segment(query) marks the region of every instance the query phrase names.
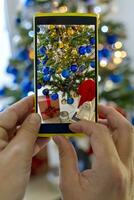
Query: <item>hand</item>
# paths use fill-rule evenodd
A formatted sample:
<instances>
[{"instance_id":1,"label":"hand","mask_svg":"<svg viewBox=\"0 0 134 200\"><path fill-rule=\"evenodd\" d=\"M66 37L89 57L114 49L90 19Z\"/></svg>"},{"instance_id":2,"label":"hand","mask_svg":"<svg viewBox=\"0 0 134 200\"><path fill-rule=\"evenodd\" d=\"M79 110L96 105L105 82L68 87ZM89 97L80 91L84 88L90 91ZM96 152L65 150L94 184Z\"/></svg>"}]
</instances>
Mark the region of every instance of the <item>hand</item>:
<instances>
[{"instance_id":1,"label":"hand","mask_svg":"<svg viewBox=\"0 0 134 200\"><path fill-rule=\"evenodd\" d=\"M22 200L25 192L26 187L28 183L30 175L31 167L32 156L41 150L47 144L48 140L42 141L36 141L38 132L40 125L40 117L36 114L30 114L33 108L34 104L34 100L33 96L26 98L15 104L2 113L0 113L0 199L5 200Z\"/></svg>"},{"instance_id":2,"label":"hand","mask_svg":"<svg viewBox=\"0 0 134 200\"><path fill-rule=\"evenodd\" d=\"M134 197L134 133L133 128L127 120L116 111L112 108L103 106L99 106L99 111L105 115L107 120L105 123L106 125L103 124L85 121L78 122L70 125L70 129L75 132L80 133L80 132L84 133L90 137L91 144L94 154L94 159L92 164L92 168L87 170L80 173L78 167L78 163L75 150L74 150L73 146L69 143L67 139L59 136L53 138L56 144L57 144L59 149L60 165L60 186L63 197L64 200L132 200Z\"/></svg>"}]
</instances>

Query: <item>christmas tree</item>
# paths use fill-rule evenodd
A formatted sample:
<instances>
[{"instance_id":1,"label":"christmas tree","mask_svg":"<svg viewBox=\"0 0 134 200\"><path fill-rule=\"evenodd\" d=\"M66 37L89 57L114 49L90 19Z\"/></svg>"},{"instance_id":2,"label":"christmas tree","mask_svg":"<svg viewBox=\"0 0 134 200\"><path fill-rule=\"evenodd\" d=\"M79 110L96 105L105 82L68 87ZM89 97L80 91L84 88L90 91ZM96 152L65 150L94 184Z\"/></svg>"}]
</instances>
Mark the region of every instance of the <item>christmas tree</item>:
<instances>
[{"instance_id":1,"label":"christmas tree","mask_svg":"<svg viewBox=\"0 0 134 200\"><path fill-rule=\"evenodd\" d=\"M78 96L80 92L82 86L86 82L91 82L90 85L94 87L94 92L89 94L89 98L85 100L92 100L95 96L95 81L91 80L85 81L86 78L90 79L94 79L95 77L95 26L91 25L92 26L86 26L82 25L80 26L62 25L58 25L54 26L54 25L47 26L40 25L42 26L38 26L38 90L45 86L52 87L49 89L47 88L42 91L43 94L46 95L51 93L51 98L54 100L58 99L58 91L62 92L63 99L62 100L63 104L67 103L72 105L74 102L74 98ZM80 106L82 103L80 101ZM82 45L87 44L89 45Z\"/></svg>"},{"instance_id":2,"label":"christmas tree","mask_svg":"<svg viewBox=\"0 0 134 200\"><path fill-rule=\"evenodd\" d=\"M74 0L70 1L66 0L25 0L21 9L19 9L16 15L16 20L15 20L17 32L14 38L16 49L16 55L11 59L7 68L7 73L12 74L14 77L15 90L5 87L0 90L0 96L14 96L14 102L25 96L30 92L34 90L33 85L33 68L34 56L33 39L34 35L32 23L32 19L35 12L58 12L62 13L67 12L85 12L89 13L93 12L98 14L99 18L99 82L99 88L100 98L107 102L111 101L115 103L119 106L129 111L133 108L134 96L134 89L130 81L131 77L133 73L130 69L130 62L127 53L123 44L123 40L126 39L125 29L122 24L111 20L108 18L108 14L112 11L112 0ZM66 39L67 34L71 39L74 33L72 27L60 27L59 30L62 36L62 41L56 41L53 47L53 54L58 46L61 49L67 48L68 42ZM65 68L57 68L63 77L71 75L70 78L73 76L79 76L78 72L78 65L75 65L71 62L67 64L67 57L63 60ZM69 56L73 59L78 59L78 55L86 51L92 54L94 46L93 45L85 47L82 46L83 42L82 41L87 39L84 36L85 28L79 41L81 46L78 53L72 44L71 56L68 52L66 56ZM43 62L47 62L50 64L55 61L51 58L55 55L51 55L50 56L48 51L45 57L40 55ZM44 41L50 43L56 35L54 32L53 27L47 27L51 33L48 41ZM72 92L74 96L76 95L77 80L73 85ZM72 95L67 91L68 95L67 99L68 103L73 103ZM85 72L87 76L92 77L95 70L88 71ZM45 47L39 44L39 53L46 51ZM57 91L57 87L53 82L53 87L54 99ZM45 69L40 68L41 72L43 69L45 73L50 70L53 75L56 73L51 69ZM61 90L65 91L65 85L59 82L57 85L61 85ZM91 67L94 68L94 60L92 60L92 56L90 56ZM39 81L38 88L42 83L42 74ZM93 33L91 33L90 39L94 42ZM70 66L70 71L65 67L69 64ZM78 63L82 63L82 60L78 60ZM47 55L52 59L48 60ZM64 34L62 29L66 29ZM87 59L84 55L82 59ZM50 78L47 74L45 78ZM57 78L57 81L62 81ZM72 80L68 80L73 82L73 77ZM84 70L82 67L80 70Z\"/></svg>"}]
</instances>

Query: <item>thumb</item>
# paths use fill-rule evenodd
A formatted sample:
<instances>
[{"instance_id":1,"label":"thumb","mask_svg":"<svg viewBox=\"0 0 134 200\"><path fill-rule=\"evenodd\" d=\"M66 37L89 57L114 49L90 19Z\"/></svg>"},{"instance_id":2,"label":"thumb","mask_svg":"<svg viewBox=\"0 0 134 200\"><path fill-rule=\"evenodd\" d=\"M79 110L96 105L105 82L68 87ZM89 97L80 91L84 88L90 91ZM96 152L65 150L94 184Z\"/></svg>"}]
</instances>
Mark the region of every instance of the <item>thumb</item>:
<instances>
[{"instance_id":1,"label":"thumb","mask_svg":"<svg viewBox=\"0 0 134 200\"><path fill-rule=\"evenodd\" d=\"M20 157L21 155L21 154L29 156L31 156L33 153L35 145L35 140L36 142L38 132L40 127L40 124L41 120L39 115L35 113L29 115L25 120L18 131L16 135L13 139L9 144L7 147L7 148L17 150L20 152Z\"/></svg>"},{"instance_id":2,"label":"thumb","mask_svg":"<svg viewBox=\"0 0 134 200\"><path fill-rule=\"evenodd\" d=\"M67 184L68 185L72 185L73 182L74 184L74 180L78 180L78 171L79 173L78 166L78 162L76 153L73 146L69 143L68 139L64 138L66 137L58 136L56 136L52 138L58 147L59 152L60 166L60 170L61 184L64 184L65 180Z\"/></svg>"}]
</instances>

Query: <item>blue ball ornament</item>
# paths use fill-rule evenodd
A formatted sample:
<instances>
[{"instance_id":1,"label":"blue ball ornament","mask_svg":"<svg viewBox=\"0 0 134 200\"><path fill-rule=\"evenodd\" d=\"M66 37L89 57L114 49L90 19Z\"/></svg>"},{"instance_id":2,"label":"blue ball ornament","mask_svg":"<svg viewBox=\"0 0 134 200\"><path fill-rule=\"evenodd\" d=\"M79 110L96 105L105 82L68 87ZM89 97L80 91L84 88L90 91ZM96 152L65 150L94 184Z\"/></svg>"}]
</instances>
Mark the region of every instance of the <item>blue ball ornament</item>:
<instances>
[{"instance_id":1,"label":"blue ball ornament","mask_svg":"<svg viewBox=\"0 0 134 200\"><path fill-rule=\"evenodd\" d=\"M21 19L22 18L18 17L16 19L16 25L20 25L21 23Z\"/></svg>"},{"instance_id":2,"label":"blue ball ornament","mask_svg":"<svg viewBox=\"0 0 134 200\"><path fill-rule=\"evenodd\" d=\"M27 7L35 5L34 4L35 0L25 0L24 6L25 5Z\"/></svg>"},{"instance_id":3,"label":"blue ball ornament","mask_svg":"<svg viewBox=\"0 0 134 200\"><path fill-rule=\"evenodd\" d=\"M123 80L123 76L120 74L111 74L109 78L111 79L109 80L111 80L115 83L117 84L122 82Z\"/></svg>"},{"instance_id":4,"label":"blue ball ornament","mask_svg":"<svg viewBox=\"0 0 134 200\"><path fill-rule=\"evenodd\" d=\"M85 46L81 46L80 48L79 46L79 54L81 55L85 55L86 53L86 47Z\"/></svg>"},{"instance_id":5,"label":"blue ball ornament","mask_svg":"<svg viewBox=\"0 0 134 200\"><path fill-rule=\"evenodd\" d=\"M27 68L24 72L23 76L25 77L29 77L30 73L30 72Z\"/></svg>"},{"instance_id":6,"label":"blue ball ornament","mask_svg":"<svg viewBox=\"0 0 134 200\"><path fill-rule=\"evenodd\" d=\"M71 68L71 71L75 73L78 69L78 66L74 64L75 65L71 65L70 70Z\"/></svg>"},{"instance_id":7,"label":"blue ball ornament","mask_svg":"<svg viewBox=\"0 0 134 200\"><path fill-rule=\"evenodd\" d=\"M13 66L9 65L6 70L6 72L15 76L19 75L18 74L18 69L17 69Z\"/></svg>"},{"instance_id":8,"label":"blue ball ornament","mask_svg":"<svg viewBox=\"0 0 134 200\"><path fill-rule=\"evenodd\" d=\"M29 60L29 53L27 49L21 49L16 56L16 57L18 61L22 61Z\"/></svg>"},{"instance_id":9,"label":"blue ball ornament","mask_svg":"<svg viewBox=\"0 0 134 200\"><path fill-rule=\"evenodd\" d=\"M39 64L41 63L39 59L37 59L37 65L41 65Z\"/></svg>"},{"instance_id":10,"label":"blue ball ornament","mask_svg":"<svg viewBox=\"0 0 134 200\"><path fill-rule=\"evenodd\" d=\"M99 61L102 60L103 56L102 54L102 50L99 50L98 53L98 57Z\"/></svg>"},{"instance_id":11,"label":"blue ball ornament","mask_svg":"<svg viewBox=\"0 0 134 200\"><path fill-rule=\"evenodd\" d=\"M41 83L38 83L37 85L37 89L41 89L42 87Z\"/></svg>"},{"instance_id":12,"label":"blue ball ornament","mask_svg":"<svg viewBox=\"0 0 134 200\"><path fill-rule=\"evenodd\" d=\"M95 63L96 65L95 61L91 61L90 64L91 67L94 68L95 68Z\"/></svg>"},{"instance_id":13,"label":"blue ball ornament","mask_svg":"<svg viewBox=\"0 0 134 200\"><path fill-rule=\"evenodd\" d=\"M51 77L50 75L45 75L43 79L45 82L50 81Z\"/></svg>"},{"instance_id":14,"label":"blue ball ornament","mask_svg":"<svg viewBox=\"0 0 134 200\"><path fill-rule=\"evenodd\" d=\"M111 55L111 50L110 50L107 48L103 48L101 51L102 57L104 57L108 59L110 59L110 58L112 54Z\"/></svg>"},{"instance_id":15,"label":"blue ball ornament","mask_svg":"<svg viewBox=\"0 0 134 200\"><path fill-rule=\"evenodd\" d=\"M70 77L70 73L68 69L67 71L66 69L62 71L62 76L65 78L69 78Z\"/></svg>"},{"instance_id":16,"label":"blue ball ornament","mask_svg":"<svg viewBox=\"0 0 134 200\"><path fill-rule=\"evenodd\" d=\"M49 88L48 90L47 88L42 91L42 92L44 96L48 96L49 94Z\"/></svg>"},{"instance_id":17,"label":"blue ball ornament","mask_svg":"<svg viewBox=\"0 0 134 200\"><path fill-rule=\"evenodd\" d=\"M67 103L70 104L70 105L74 103L74 99L70 97L67 99Z\"/></svg>"},{"instance_id":18,"label":"blue ball ornament","mask_svg":"<svg viewBox=\"0 0 134 200\"><path fill-rule=\"evenodd\" d=\"M31 81L27 78L25 78L21 83L21 87L23 92L25 93L23 94L27 94L28 92L33 90L33 85Z\"/></svg>"},{"instance_id":19,"label":"blue ball ornament","mask_svg":"<svg viewBox=\"0 0 134 200\"><path fill-rule=\"evenodd\" d=\"M45 46L42 45L39 49L39 52L42 57L46 52L46 50L47 50Z\"/></svg>"},{"instance_id":20,"label":"blue ball ornament","mask_svg":"<svg viewBox=\"0 0 134 200\"><path fill-rule=\"evenodd\" d=\"M115 44L117 42L118 38L118 36L114 34L112 35L107 35L107 43L111 45Z\"/></svg>"},{"instance_id":21,"label":"blue ball ornament","mask_svg":"<svg viewBox=\"0 0 134 200\"><path fill-rule=\"evenodd\" d=\"M58 94L57 93L53 93L51 96L52 101L53 100L57 100L58 98Z\"/></svg>"},{"instance_id":22,"label":"blue ball ornament","mask_svg":"<svg viewBox=\"0 0 134 200\"><path fill-rule=\"evenodd\" d=\"M96 38L92 37L90 39L90 43L91 45L95 45L96 40L94 39Z\"/></svg>"},{"instance_id":23,"label":"blue ball ornament","mask_svg":"<svg viewBox=\"0 0 134 200\"><path fill-rule=\"evenodd\" d=\"M92 52L92 48L89 44L87 47L86 45L86 51L87 53L91 53Z\"/></svg>"},{"instance_id":24,"label":"blue ball ornament","mask_svg":"<svg viewBox=\"0 0 134 200\"><path fill-rule=\"evenodd\" d=\"M5 92L4 86L3 88L0 88L0 96L4 96Z\"/></svg>"},{"instance_id":25,"label":"blue ball ornament","mask_svg":"<svg viewBox=\"0 0 134 200\"><path fill-rule=\"evenodd\" d=\"M50 68L45 66L44 66L42 70L42 71L44 75L48 75L50 71Z\"/></svg>"}]
</instances>

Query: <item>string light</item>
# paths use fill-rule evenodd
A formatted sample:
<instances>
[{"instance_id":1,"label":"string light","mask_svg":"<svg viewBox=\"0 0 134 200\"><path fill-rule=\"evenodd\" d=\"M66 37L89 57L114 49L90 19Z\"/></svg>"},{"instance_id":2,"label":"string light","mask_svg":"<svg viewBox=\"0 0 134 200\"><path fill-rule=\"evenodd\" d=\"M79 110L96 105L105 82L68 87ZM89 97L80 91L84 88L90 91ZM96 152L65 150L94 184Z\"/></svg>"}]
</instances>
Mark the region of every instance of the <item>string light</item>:
<instances>
[{"instance_id":1,"label":"string light","mask_svg":"<svg viewBox=\"0 0 134 200\"><path fill-rule=\"evenodd\" d=\"M122 63L122 58L116 58L116 56L113 60L114 63L117 64L117 65Z\"/></svg>"},{"instance_id":2,"label":"string light","mask_svg":"<svg viewBox=\"0 0 134 200\"><path fill-rule=\"evenodd\" d=\"M96 6L95 8L94 6L94 12L97 14L101 13L102 10L100 6Z\"/></svg>"},{"instance_id":3,"label":"string light","mask_svg":"<svg viewBox=\"0 0 134 200\"><path fill-rule=\"evenodd\" d=\"M101 80L101 76L99 74L98 76L98 82L102 81Z\"/></svg>"},{"instance_id":4,"label":"string light","mask_svg":"<svg viewBox=\"0 0 134 200\"><path fill-rule=\"evenodd\" d=\"M111 80L107 80L105 86L105 91L109 91L113 89L114 85L114 84Z\"/></svg>"},{"instance_id":5,"label":"string light","mask_svg":"<svg viewBox=\"0 0 134 200\"><path fill-rule=\"evenodd\" d=\"M107 33L109 29L108 26L105 25L101 27L101 31L104 33Z\"/></svg>"},{"instance_id":6,"label":"string light","mask_svg":"<svg viewBox=\"0 0 134 200\"><path fill-rule=\"evenodd\" d=\"M100 61L100 66L102 67L106 67L108 63L108 60L104 58Z\"/></svg>"},{"instance_id":7,"label":"string light","mask_svg":"<svg viewBox=\"0 0 134 200\"><path fill-rule=\"evenodd\" d=\"M34 36L34 31L30 30L32 31L29 31L28 35L30 35L28 36L33 38Z\"/></svg>"},{"instance_id":8,"label":"string light","mask_svg":"<svg viewBox=\"0 0 134 200\"><path fill-rule=\"evenodd\" d=\"M58 1L53 1L53 3L54 7L58 7L59 5Z\"/></svg>"},{"instance_id":9,"label":"string light","mask_svg":"<svg viewBox=\"0 0 134 200\"><path fill-rule=\"evenodd\" d=\"M116 69L117 67L118 66L112 63L109 63L108 68L108 69L112 71Z\"/></svg>"},{"instance_id":10,"label":"string light","mask_svg":"<svg viewBox=\"0 0 134 200\"><path fill-rule=\"evenodd\" d=\"M29 93L28 91L28 96L30 96L34 94L33 90L32 92L31 90Z\"/></svg>"},{"instance_id":11,"label":"string light","mask_svg":"<svg viewBox=\"0 0 134 200\"><path fill-rule=\"evenodd\" d=\"M127 52L125 51L121 51L121 58L123 58L127 57Z\"/></svg>"},{"instance_id":12,"label":"string light","mask_svg":"<svg viewBox=\"0 0 134 200\"><path fill-rule=\"evenodd\" d=\"M115 44L115 48L118 49L122 48L123 45L122 44L120 41L117 41Z\"/></svg>"},{"instance_id":13,"label":"string light","mask_svg":"<svg viewBox=\"0 0 134 200\"><path fill-rule=\"evenodd\" d=\"M101 44L102 43L98 44L98 50L101 50L105 47Z\"/></svg>"},{"instance_id":14,"label":"string light","mask_svg":"<svg viewBox=\"0 0 134 200\"><path fill-rule=\"evenodd\" d=\"M61 13L64 13L68 11L68 10L67 6L61 6L59 9L60 14Z\"/></svg>"},{"instance_id":15,"label":"string light","mask_svg":"<svg viewBox=\"0 0 134 200\"><path fill-rule=\"evenodd\" d=\"M115 51L114 56L117 58L121 58L122 55L121 51Z\"/></svg>"}]
</instances>

